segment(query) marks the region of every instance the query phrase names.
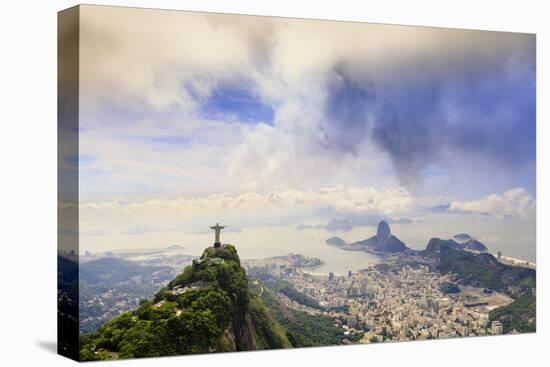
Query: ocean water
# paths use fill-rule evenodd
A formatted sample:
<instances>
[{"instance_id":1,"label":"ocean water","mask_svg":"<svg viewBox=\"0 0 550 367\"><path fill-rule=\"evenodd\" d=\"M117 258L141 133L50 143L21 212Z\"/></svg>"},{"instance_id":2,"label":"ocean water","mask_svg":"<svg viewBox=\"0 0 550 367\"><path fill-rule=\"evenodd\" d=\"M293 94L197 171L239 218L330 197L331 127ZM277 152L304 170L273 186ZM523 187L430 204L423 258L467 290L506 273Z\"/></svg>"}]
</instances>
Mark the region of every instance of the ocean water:
<instances>
[{"instance_id":1,"label":"ocean water","mask_svg":"<svg viewBox=\"0 0 550 367\"><path fill-rule=\"evenodd\" d=\"M238 231L224 230L221 234L221 242L235 245L242 259L257 259L293 253L320 258L323 264L314 272L344 274L350 270L355 271L383 261L383 257L365 252L345 251L326 244L325 240L332 236L338 236L349 242L366 239L375 234L376 227L358 227L346 232L329 232L322 229L297 230L295 225L281 226L249 227ZM447 239L458 233L468 233L477 238L487 245L491 254L501 251L503 255L525 260L536 263L535 229L533 224L506 226L495 220L488 220L457 215L434 217L425 216L420 220L411 224L397 224L391 226L392 232L412 249L421 250L425 248L430 238L436 237ZM144 249L165 249L170 245L182 246L173 252L197 256L200 256L205 248L212 245L215 235L207 229L203 233L167 232L112 236L104 240L99 236L81 238L81 251L89 250L93 252L113 250Z\"/></svg>"}]
</instances>

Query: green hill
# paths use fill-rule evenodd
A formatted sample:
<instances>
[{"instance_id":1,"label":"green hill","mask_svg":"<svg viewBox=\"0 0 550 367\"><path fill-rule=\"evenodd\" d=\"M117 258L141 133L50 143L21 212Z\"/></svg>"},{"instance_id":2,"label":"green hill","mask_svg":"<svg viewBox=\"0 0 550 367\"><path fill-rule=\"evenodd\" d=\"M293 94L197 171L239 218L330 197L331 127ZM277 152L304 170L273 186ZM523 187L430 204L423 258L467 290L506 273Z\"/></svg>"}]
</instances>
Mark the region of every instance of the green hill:
<instances>
[{"instance_id":1,"label":"green hill","mask_svg":"<svg viewBox=\"0 0 550 367\"><path fill-rule=\"evenodd\" d=\"M429 241L426 249L419 254L432 260L433 264L439 272L444 274L451 273L456 274L460 283L480 287L492 289L501 292L503 292L515 298L525 294L530 294L536 285L536 271L532 269L506 265L498 261L495 257L490 254L475 254L455 248L448 241L434 238Z\"/></svg>"},{"instance_id":2,"label":"green hill","mask_svg":"<svg viewBox=\"0 0 550 367\"><path fill-rule=\"evenodd\" d=\"M502 323L504 333L508 333L514 330L523 333L536 331L536 297L533 295L524 295L519 298L509 305L498 308L490 312L490 322L497 320Z\"/></svg>"},{"instance_id":3,"label":"green hill","mask_svg":"<svg viewBox=\"0 0 550 367\"><path fill-rule=\"evenodd\" d=\"M221 249L207 248L200 259L196 261L156 294L153 300L145 301L134 311L125 313L108 322L95 333L81 337L80 360L122 359L130 358L217 352L285 348L292 347L283 327L276 321L263 301L256 295L249 291L246 274L240 263L235 246L223 245Z\"/></svg>"},{"instance_id":4,"label":"green hill","mask_svg":"<svg viewBox=\"0 0 550 367\"><path fill-rule=\"evenodd\" d=\"M329 346L342 344L345 337L344 330L334 325L334 319L328 316L312 315L306 312L290 308L281 303L274 293L281 290L277 284L274 289L272 284L265 286L259 282L252 282L251 287L252 291L257 294L261 294L261 300L267 305L275 319L285 328L286 334L293 347Z\"/></svg>"},{"instance_id":5,"label":"green hill","mask_svg":"<svg viewBox=\"0 0 550 367\"><path fill-rule=\"evenodd\" d=\"M58 353L73 359L78 358L78 346L74 341L79 339L79 284L78 280L79 268L78 262L72 260L59 255L57 257L58 268L57 277L58 286L57 325Z\"/></svg>"}]
</instances>

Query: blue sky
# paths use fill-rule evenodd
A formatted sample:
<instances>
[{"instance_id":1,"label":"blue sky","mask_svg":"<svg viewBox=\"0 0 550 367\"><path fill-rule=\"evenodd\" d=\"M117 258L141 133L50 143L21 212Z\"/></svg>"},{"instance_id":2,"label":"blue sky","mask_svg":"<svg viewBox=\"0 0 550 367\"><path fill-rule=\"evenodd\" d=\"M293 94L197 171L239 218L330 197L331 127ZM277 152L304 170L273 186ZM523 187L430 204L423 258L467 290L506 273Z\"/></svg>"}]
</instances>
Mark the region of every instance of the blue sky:
<instances>
[{"instance_id":1,"label":"blue sky","mask_svg":"<svg viewBox=\"0 0 550 367\"><path fill-rule=\"evenodd\" d=\"M205 101L201 101L200 106L200 116L206 119L221 120L229 119L239 123L262 123L273 124L274 114L274 108L268 104L265 104L250 85L245 82L237 83L226 83L222 82L215 87Z\"/></svg>"},{"instance_id":2,"label":"blue sky","mask_svg":"<svg viewBox=\"0 0 550 367\"><path fill-rule=\"evenodd\" d=\"M169 231L179 226L162 216L171 215L193 232L215 212L230 221L241 222L239 229L261 225L326 226L333 222L365 228L381 217L407 225L428 215L465 215L490 217L497 225L510 226L510 217L519 227L534 226L535 196L535 39L534 35L355 23L312 21L178 12L173 14L132 9L86 7L83 13L81 85L81 198L92 212L83 211L84 224L94 233L129 233L134 228L145 228L149 231ZM138 210L147 206L154 212L172 210L154 219ZM109 237L94 236L94 241L109 241ZM137 25L148 22L147 33ZM194 207L196 218L188 218Z\"/></svg>"}]
</instances>

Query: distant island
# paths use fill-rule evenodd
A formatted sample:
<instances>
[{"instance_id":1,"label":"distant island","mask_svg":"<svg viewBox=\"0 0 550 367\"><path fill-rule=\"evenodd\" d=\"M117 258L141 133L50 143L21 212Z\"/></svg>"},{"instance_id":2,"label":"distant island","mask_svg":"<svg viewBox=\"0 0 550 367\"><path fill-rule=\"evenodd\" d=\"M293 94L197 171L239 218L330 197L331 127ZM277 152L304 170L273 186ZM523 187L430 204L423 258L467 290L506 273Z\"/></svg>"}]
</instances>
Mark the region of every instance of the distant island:
<instances>
[{"instance_id":1,"label":"distant island","mask_svg":"<svg viewBox=\"0 0 550 367\"><path fill-rule=\"evenodd\" d=\"M460 248L474 251L485 252L488 250L487 246L481 242L477 240L468 234L463 233L453 236L454 241L457 243L459 249Z\"/></svg>"},{"instance_id":2,"label":"distant island","mask_svg":"<svg viewBox=\"0 0 550 367\"><path fill-rule=\"evenodd\" d=\"M332 236L334 237L331 237L325 241L327 244L335 246L340 247L347 245L347 242L341 238L336 236Z\"/></svg>"},{"instance_id":3,"label":"distant island","mask_svg":"<svg viewBox=\"0 0 550 367\"><path fill-rule=\"evenodd\" d=\"M167 249L183 249L184 247L180 245L174 244L169 246L168 245Z\"/></svg>"}]
</instances>

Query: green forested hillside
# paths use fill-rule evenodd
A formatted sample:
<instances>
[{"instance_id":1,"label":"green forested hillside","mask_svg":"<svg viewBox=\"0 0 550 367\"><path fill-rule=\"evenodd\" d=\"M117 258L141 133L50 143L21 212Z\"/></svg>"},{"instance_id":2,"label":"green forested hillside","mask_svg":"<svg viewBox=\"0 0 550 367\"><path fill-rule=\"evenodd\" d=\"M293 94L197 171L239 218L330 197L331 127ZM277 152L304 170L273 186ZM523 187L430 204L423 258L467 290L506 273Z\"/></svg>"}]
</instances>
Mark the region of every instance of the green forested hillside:
<instances>
[{"instance_id":1,"label":"green forested hillside","mask_svg":"<svg viewBox=\"0 0 550 367\"><path fill-rule=\"evenodd\" d=\"M519 298L509 305L498 308L490 312L490 321L498 320L503 324L504 334L515 330L522 333L529 332L536 332L536 299L534 295L524 295Z\"/></svg>"},{"instance_id":2,"label":"green forested hillside","mask_svg":"<svg viewBox=\"0 0 550 367\"><path fill-rule=\"evenodd\" d=\"M536 285L536 272L532 269L506 265L501 263L492 254L474 254L469 252L454 248L448 244L448 241L434 238L429 241L427 248L420 254L433 260L438 271L444 274L452 273L457 275L459 282L478 287L490 288L497 291L506 293L513 297L517 297L524 294L530 294Z\"/></svg>"},{"instance_id":3,"label":"green forested hillside","mask_svg":"<svg viewBox=\"0 0 550 367\"><path fill-rule=\"evenodd\" d=\"M283 328L273 317L261 299L249 291L245 272L241 265L235 247L225 244L221 249L207 248L200 259L187 268L164 288L159 291L152 300L144 301L137 310L125 313L107 323L95 333L82 337L80 356L82 360L120 359L129 358L230 351L283 348L292 347Z\"/></svg>"},{"instance_id":4,"label":"green forested hillside","mask_svg":"<svg viewBox=\"0 0 550 367\"><path fill-rule=\"evenodd\" d=\"M73 359L78 358L78 346L75 342L79 337L79 285L78 280L79 266L77 262L59 255L57 256L58 270L57 274L58 290L57 328L58 346L58 353Z\"/></svg>"},{"instance_id":5,"label":"green forested hillside","mask_svg":"<svg viewBox=\"0 0 550 367\"><path fill-rule=\"evenodd\" d=\"M334 325L334 321L331 317L309 314L303 311L292 309L281 303L272 290L260 284L255 287L262 287L261 294L261 299L267 306L273 316L285 330L288 338L294 347L300 347L323 346L342 344L344 337L343 329ZM257 288L254 292L258 293Z\"/></svg>"}]
</instances>

